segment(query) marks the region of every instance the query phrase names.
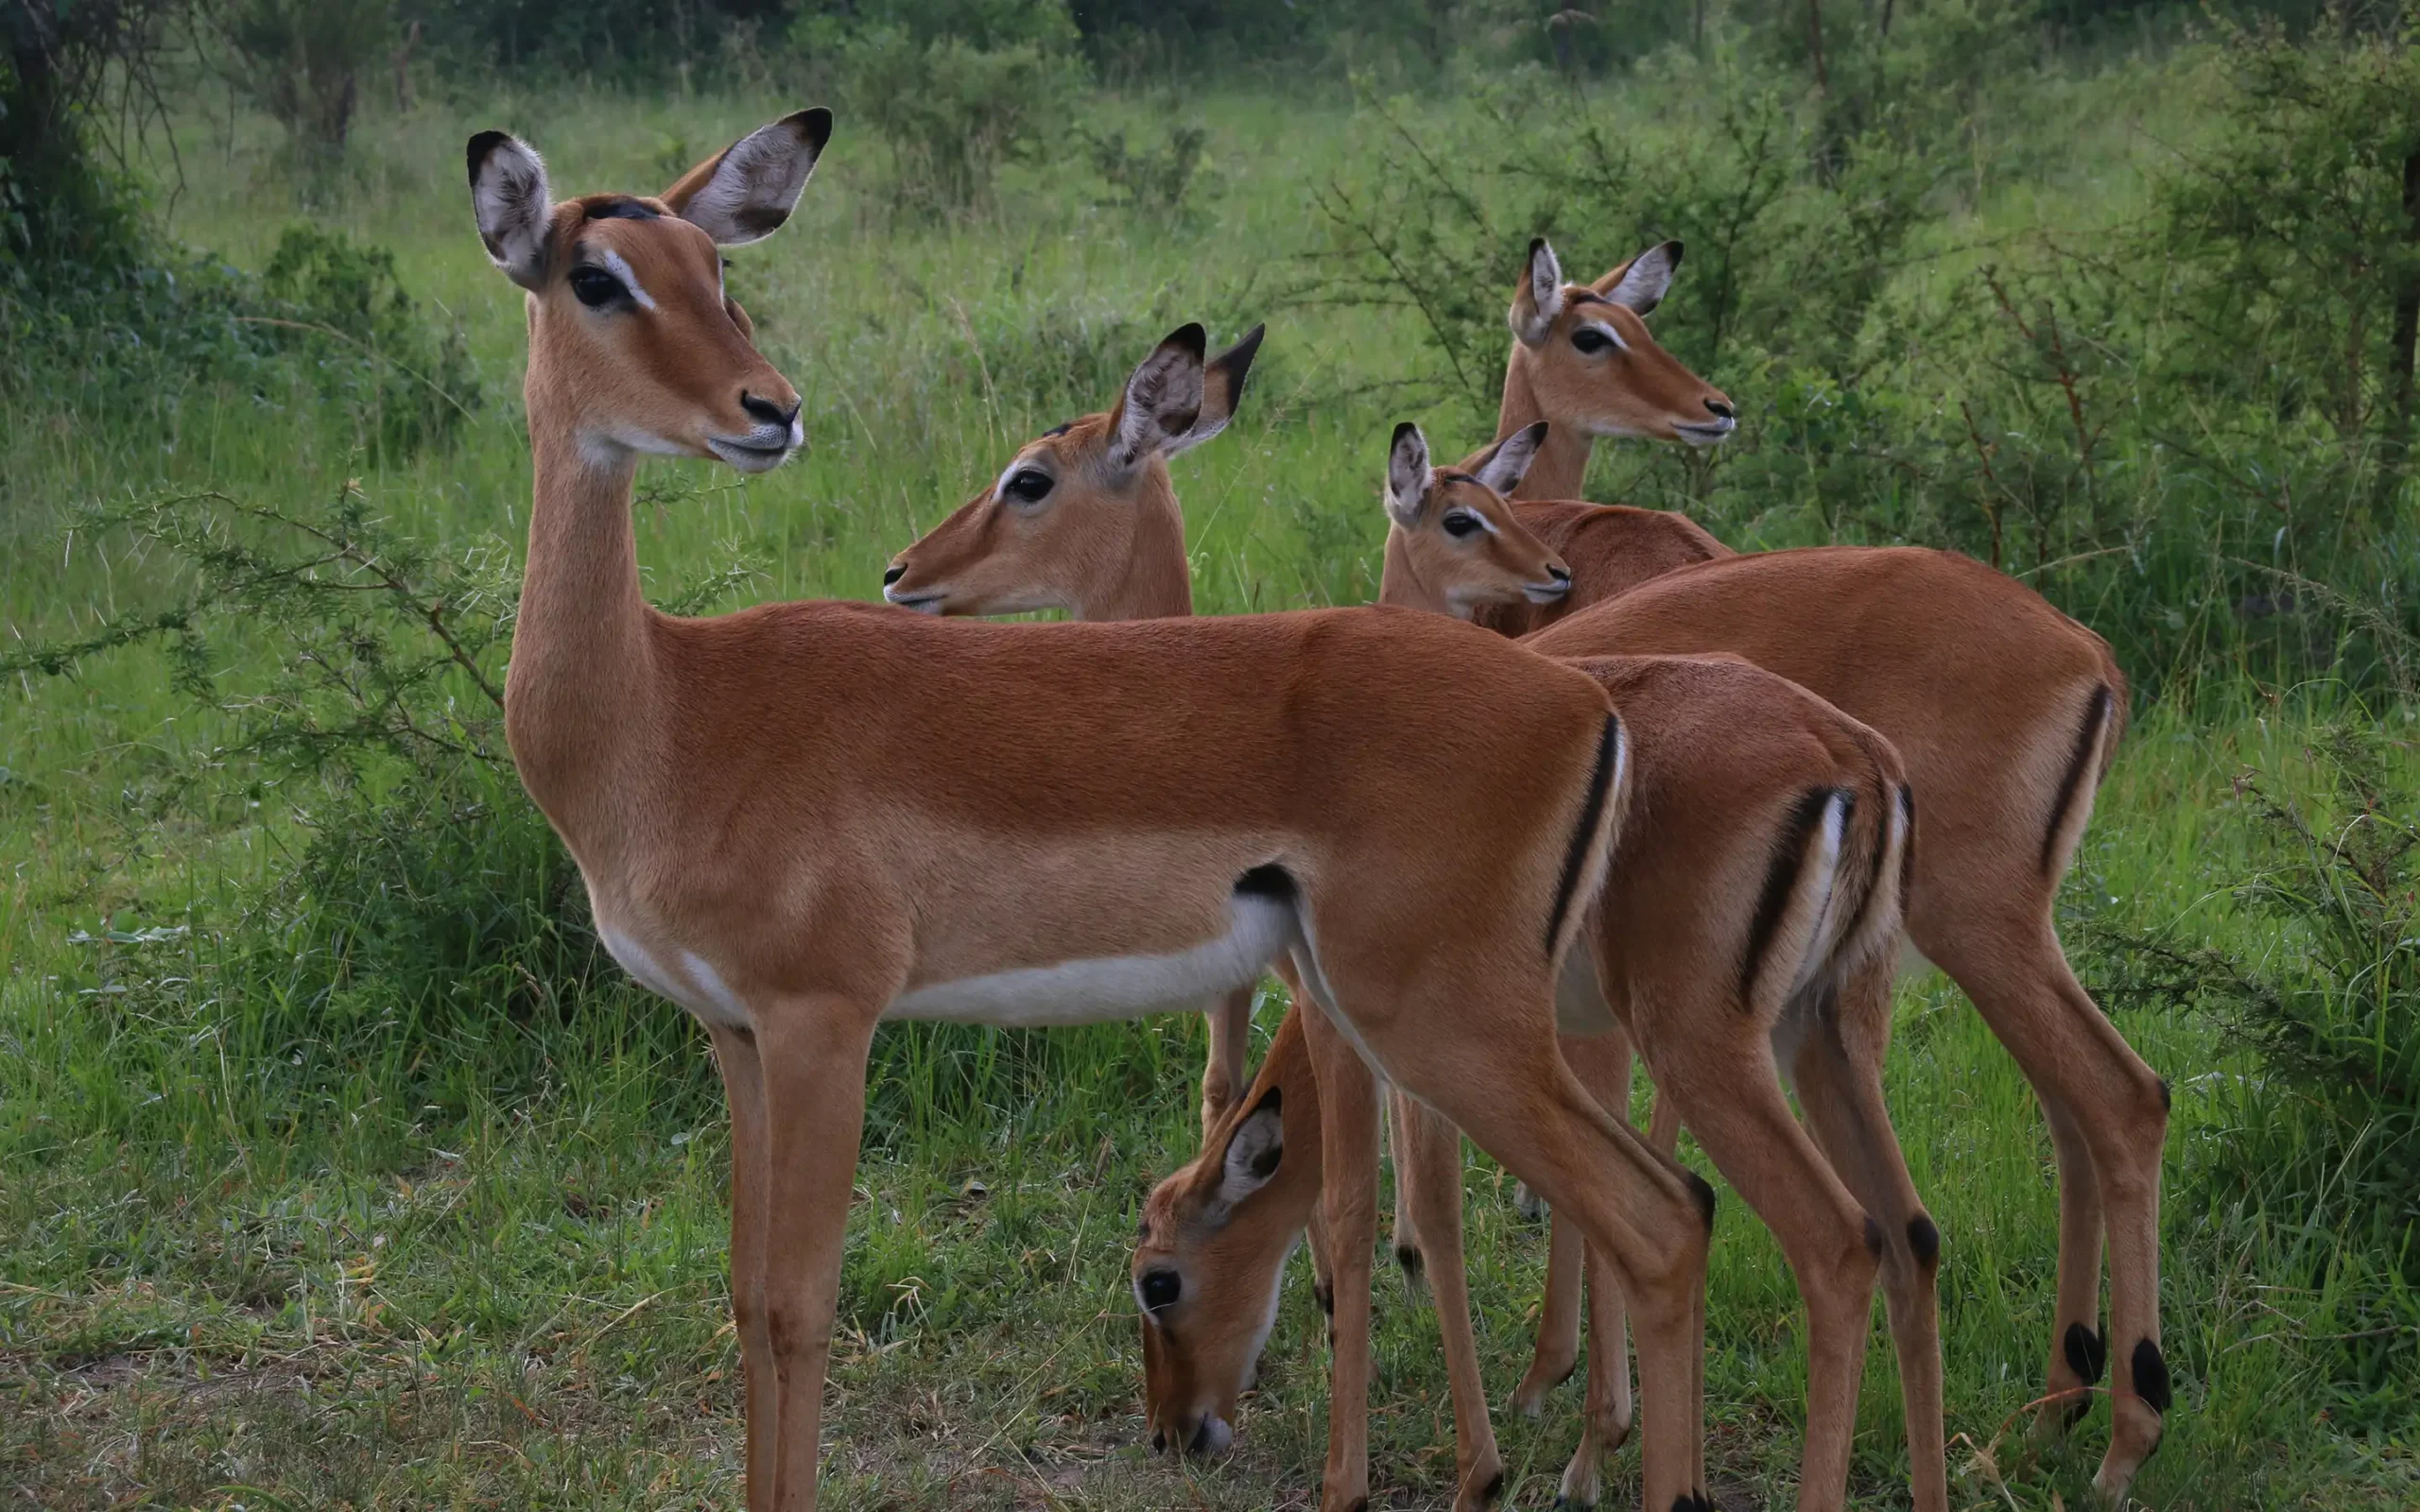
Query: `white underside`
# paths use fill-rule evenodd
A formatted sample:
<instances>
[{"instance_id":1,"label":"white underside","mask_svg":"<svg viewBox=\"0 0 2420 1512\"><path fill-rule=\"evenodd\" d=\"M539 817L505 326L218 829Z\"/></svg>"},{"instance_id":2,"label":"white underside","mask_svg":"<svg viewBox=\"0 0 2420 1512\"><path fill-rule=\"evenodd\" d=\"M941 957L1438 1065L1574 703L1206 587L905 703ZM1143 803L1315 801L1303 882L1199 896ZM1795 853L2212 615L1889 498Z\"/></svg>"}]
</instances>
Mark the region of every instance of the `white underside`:
<instances>
[{"instance_id":1,"label":"white underside","mask_svg":"<svg viewBox=\"0 0 2420 1512\"><path fill-rule=\"evenodd\" d=\"M1295 912L1288 903L1255 896L1237 896L1232 902L1233 927L1225 935L1177 954L1082 959L939 983L915 989L891 1002L884 1018L978 1022L1007 1027L1060 1026L1127 1018L1154 1011L1198 1008L1204 1001L1256 980L1266 965L1290 945L1296 935Z\"/></svg>"}]
</instances>

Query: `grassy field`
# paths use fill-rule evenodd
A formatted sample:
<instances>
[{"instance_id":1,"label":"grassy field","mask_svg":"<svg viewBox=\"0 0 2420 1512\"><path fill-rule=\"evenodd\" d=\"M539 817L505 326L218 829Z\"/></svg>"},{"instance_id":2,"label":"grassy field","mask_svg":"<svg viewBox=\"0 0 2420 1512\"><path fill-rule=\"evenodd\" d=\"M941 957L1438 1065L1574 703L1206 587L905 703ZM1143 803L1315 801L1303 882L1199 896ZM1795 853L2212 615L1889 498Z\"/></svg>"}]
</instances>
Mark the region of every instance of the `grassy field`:
<instances>
[{"instance_id":1,"label":"grassy field","mask_svg":"<svg viewBox=\"0 0 2420 1512\"><path fill-rule=\"evenodd\" d=\"M315 998L299 954L314 899L279 891L313 841L311 793L247 778L214 714L139 649L91 662L78 679L21 678L0 708L0 1507L680 1507L738 1504L737 1354L725 1318L724 1121L702 1035L572 939L569 986L496 971L409 999L357 982ZM1276 306L1292 254L1314 246L1312 193L1362 159L1372 128L1347 102L1230 93L1178 102L1210 129L1213 181L1171 216L1102 209L1095 182L1061 158L1011 168L987 213L934 226L889 214L880 153L842 129L790 227L732 269L765 350L804 394L809 454L759 480L651 463L641 478L640 558L660 601L745 558L762 573L718 600L873 594L886 558L982 484L1025 437L1111 401L1123 373L1169 327L1201 318L1218 342L1266 318L1271 335L1234 430L1178 465L1205 611L1359 601L1374 590L1386 433L1409 414L1450 454L1482 438L1457 411L1406 411L1413 320L1399 313ZM1047 1036L886 1028L850 1240L827 1437L833 1506L1308 1507L1323 1439L1324 1349L1306 1283L1290 1286L1233 1460L1204 1469L1146 1453L1125 1245L1148 1182L1189 1155L1200 1024L1175 1018ZM16 640L59 637L174 592L174 572L118 540L58 537L69 503L167 486L305 508L355 486L396 532L458 552L520 535L529 482L518 404L519 295L491 269L468 225L459 145L470 129L504 125L545 150L559 192L657 188L693 159L802 100L493 97L365 122L351 179L304 210L266 121L181 119L174 233L253 267L298 216L387 246L431 318L465 332L484 399L453 445L385 464L312 403L205 385L132 396L112 412L28 401L0 419L0 622ZM2245 1064L2196 1018L2107 1000L2123 1030L2175 1087L2164 1305L2179 1404L2135 1496L2152 1507L2406 1506L2420 1495L2411 1425L2343 1424L2319 1344L2353 1329L2325 1264L2328 1229L2195 1196L2185 1179L2238 1125ZM2055 1252L2051 1154L2026 1088L1956 989L1935 974L1903 983L1889 1082L1900 1136L1945 1239L1942 1290L1954 1496L1962 1506L2054 1507L2084 1502L2105 1413L2066 1448L2030 1448L2021 1413L2043 1376ZM2073 908L2267 951L2217 882L2240 856L2240 773L2297 783L2311 730L2348 711L2338 689L2245 686L2141 708L2069 885ZM1720 1211L1709 1313L1710 1459L1725 1506L1783 1505L1792 1494L1803 1363L1795 1294L1770 1236L1730 1200ZM2185 132L2169 77L2146 72L2044 106L2067 127L2033 172L1942 218L1906 281L1948 279L2012 226L2103 224L2133 207L2144 112ZM1443 1371L1426 1306L1393 1292L1382 1299L1372 1470L1382 1504L1444 1505L1453 1464ZM1525 1365L1546 1247L1478 1159L1469 1174L1474 1292L1495 1400ZM1866 1376L1852 1490L1860 1506L1904 1499L1895 1376L1878 1332ZM1502 1420L1512 1505L1546 1505L1576 1430L1576 1382L1539 1424ZM235 669L219 700L282 654L272 635L236 622L215 632ZM534 830L508 786L460 824L495 831L499 868ZM1601 456L1591 490L1620 498L1642 461ZM1737 544L1780 544L1758 521L1713 520ZM1098 112L1140 124L1171 103L1109 99ZM1752 377L1715 371L1749 418L1759 422ZM1637 1494L1631 1451L1608 1495Z\"/></svg>"}]
</instances>

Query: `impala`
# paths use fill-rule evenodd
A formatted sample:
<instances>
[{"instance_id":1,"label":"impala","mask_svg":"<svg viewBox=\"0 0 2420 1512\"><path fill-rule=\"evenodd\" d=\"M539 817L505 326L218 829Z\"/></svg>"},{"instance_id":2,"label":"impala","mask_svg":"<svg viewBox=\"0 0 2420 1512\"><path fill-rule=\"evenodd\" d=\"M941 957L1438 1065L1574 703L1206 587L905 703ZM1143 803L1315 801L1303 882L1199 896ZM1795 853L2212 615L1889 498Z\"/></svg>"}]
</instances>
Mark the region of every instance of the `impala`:
<instances>
[{"instance_id":1,"label":"impala","mask_svg":"<svg viewBox=\"0 0 2420 1512\"><path fill-rule=\"evenodd\" d=\"M1734 658L1583 660L1631 713L1634 804L1585 957L1565 971L1564 1053L1616 1118L1628 1110L1631 1030L1647 1049L1667 1108L1678 1108L1728 1177L1781 1237L1810 1312L1809 1419L1801 1503L1821 1508L1841 1503L1874 1282L1882 1252L1876 1220L1929 1233L1883 1108L1879 1084L1912 813L1897 756L1880 737L1794 686ZM1207 1132L1202 1156L1151 1197L1134 1263L1154 1442L1219 1445L1271 1322L1283 1262L1324 1199L1325 1301L1341 1313L1366 1304L1375 1166L1375 1087L1359 1058L1289 1022L1249 1095ZM1547 438L1541 423L1506 437L1462 470L1433 470L1417 426L1399 427L1390 457L1383 602L1466 616L1493 605L1560 597L1570 577L1503 499ZM1461 1233L1460 1137L1433 1112L1396 1098L1399 1246L1416 1233L1433 1282L1457 1421L1458 1507L1476 1507L1502 1478L1471 1333ZM1121 561L1069 528L1044 547L1009 535L978 563L958 559L1012 604L1090 598L1127 579L1172 582L1186 570L1181 527L1141 539L1158 561ZM1618 1284L1598 1264L1586 1434L1563 1480L1567 1500L1595 1503L1600 1456L1626 1436L1632 1416ZM1894 1309L1921 1506L1943 1502L1939 1348L1927 1276L1902 1280L1927 1306ZM1366 1491L1366 1360L1356 1357L1359 1321L1338 1328L1327 1493ZM1550 1320L1530 1374L1530 1398L1572 1368ZM1305 1180L1282 1150L1323 1119L1332 1133ZM1777 1077L1794 1077L1816 1128L1815 1141L1791 1118ZM1576 1279L1579 1254L1566 1239L1560 1259Z\"/></svg>"},{"instance_id":2,"label":"impala","mask_svg":"<svg viewBox=\"0 0 2420 1512\"><path fill-rule=\"evenodd\" d=\"M2112 1437L2095 1481L2104 1497L2119 1498L2158 1443L2172 1396L2158 1313L2158 1203L2169 1093L2070 972L2058 940L2052 906L2126 722L2126 683L2105 643L2014 579L1959 554L1907 548L1820 548L1736 556L1682 515L1575 503L1593 437L1632 436L1708 444L1729 434L1730 401L1690 377L1653 340L1643 318L1663 299L1682 252L1677 241L1651 249L1590 284L1566 284L1551 247L1534 242L1509 313L1513 335L1497 435L1550 421L1552 440L1516 490L1515 515L1565 559L1574 582L1562 600L1486 610L1479 622L1508 633L1596 616L1587 631L1549 628L1526 643L1552 655L1612 647L1634 653L1732 652L1796 682L1886 735L1904 756L1926 823L1907 922L1914 946L1963 989L2037 1092L2059 1169L2060 1241L2045 1431L2060 1432L2090 1411L2093 1390L2112 1363ZM2109 1330L2098 1329L2103 1234L2108 1244ZM1899 1270L1914 1258L1903 1235L1891 1235Z\"/></svg>"},{"instance_id":3,"label":"impala","mask_svg":"<svg viewBox=\"0 0 2420 1512\"><path fill-rule=\"evenodd\" d=\"M1624 739L1602 686L1585 675L1446 619L1359 610L1123 625L983 625L850 603L781 603L704 620L662 615L643 599L630 510L640 454L718 458L749 473L776 468L802 444L799 394L754 349L716 249L760 240L786 220L831 130L821 108L761 128L652 197L601 194L555 202L538 154L501 131L471 138L467 157L475 222L493 261L526 295L534 507L506 699L507 734L521 779L579 867L601 940L628 971L705 1025L733 1110L733 1307L744 1363L751 1512L815 1505L821 1404L872 1036L883 1019L945 1018L1006 1024L1073 1022L1190 1004L1234 989L1287 950L1325 1026L1461 1125L1613 1253L1634 1314L1648 1410L1645 1484L1657 1508L1703 1499L1699 1393L1705 1222L1688 1178L1600 1108L1561 1061L1551 1004L1564 950L1596 902L1624 800ZM1116 419L1122 455L1190 429L1202 395L1178 379Z\"/></svg>"}]
</instances>

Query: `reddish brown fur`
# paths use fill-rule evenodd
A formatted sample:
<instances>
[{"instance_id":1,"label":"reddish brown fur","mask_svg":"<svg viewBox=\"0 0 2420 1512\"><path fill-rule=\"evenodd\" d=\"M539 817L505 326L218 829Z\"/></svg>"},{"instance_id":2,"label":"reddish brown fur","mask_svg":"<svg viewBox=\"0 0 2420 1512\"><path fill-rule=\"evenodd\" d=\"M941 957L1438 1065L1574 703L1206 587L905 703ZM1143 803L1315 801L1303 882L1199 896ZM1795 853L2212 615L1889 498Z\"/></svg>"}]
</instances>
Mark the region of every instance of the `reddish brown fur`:
<instances>
[{"instance_id":1,"label":"reddish brown fur","mask_svg":"<svg viewBox=\"0 0 2420 1512\"><path fill-rule=\"evenodd\" d=\"M579 864L600 931L618 956L707 1021L734 1111L734 1303L747 1378L749 1503L754 1512L814 1506L822 1391L872 1031L902 995L925 984L1080 959L1162 954L1224 935L1245 873L1282 866L1328 1004L1394 1078L1434 1102L1623 1257L1642 1312L1641 1364L1672 1410L1650 1429L1646 1476L1655 1501L1702 1494L1696 1368L1704 1247L1679 1177L1590 1103L1553 1053L1552 955L1539 942L1576 830L1602 784L1595 769L1611 706L1594 681L1474 629L1426 617L1360 610L1103 627L943 623L852 604L778 604L710 620L665 617L642 599L630 511L637 448L704 454L756 420L741 395L789 407L797 397L739 334L699 230L672 217L589 222L544 203L544 171L519 144L483 134L473 152L474 198L490 249L529 292L528 411L535 476L528 562L507 692L508 734L525 782ZM654 310L589 311L566 288L565 235L607 237L657 304ZM752 201L746 183L707 175L727 226L777 223L789 205ZM1580 848L1591 898L1617 821L1610 809ZM820 149L822 136L783 124L767 154Z\"/></svg>"}]
</instances>

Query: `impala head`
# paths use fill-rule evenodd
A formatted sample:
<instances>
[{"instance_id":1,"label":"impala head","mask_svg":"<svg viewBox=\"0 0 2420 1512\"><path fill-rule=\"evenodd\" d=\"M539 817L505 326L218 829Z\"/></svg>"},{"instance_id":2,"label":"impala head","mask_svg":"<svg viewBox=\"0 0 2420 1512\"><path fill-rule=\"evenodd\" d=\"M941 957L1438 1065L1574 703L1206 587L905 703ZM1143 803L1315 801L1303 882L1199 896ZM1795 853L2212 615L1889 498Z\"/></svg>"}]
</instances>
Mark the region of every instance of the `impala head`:
<instances>
[{"instance_id":1,"label":"impala head","mask_svg":"<svg viewBox=\"0 0 2420 1512\"><path fill-rule=\"evenodd\" d=\"M745 472L766 472L802 444L797 391L753 347L751 321L725 291L720 249L769 236L787 217L831 132L831 112L815 107L762 128L691 170L658 197L603 194L553 202L544 164L532 148L501 131L481 132L467 144L469 176L478 232L496 266L528 293L529 357L527 389L532 418L565 424L584 455L594 457L636 452L720 458Z\"/></svg>"},{"instance_id":2,"label":"impala head","mask_svg":"<svg viewBox=\"0 0 2420 1512\"><path fill-rule=\"evenodd\" d=\"M1668 241L1651 248L1591 284L1566 284L1552 248L1542 238L1534 240L1508 318L1516 341L1512 357L1512 378L1526 383L1546 419L1579 435L1675 440L1697 446L1718 444L1736 429L1736 412L1727 396L1700 378L1657 343L1644 319L1660 303L1682 257L1682 242Z\"/></svg>"},{"instance_id":3,"label":"impala head","mask_svg":"<svg viewBox=\"0 0 2420 1512\"><path fill-rule=\"evenodd\" d=\"M883 578L888 601L935 614L983 615L1056 609L1098 615L1133 571L1147 539L1182 563L1183 522L1166 461L1224 430L1234 414L1266 328L1255 327L1231 350L1205 361L1206 336L1200 323L1173 331L1134 370L1112 408L1067 422L1027 443L983 490L893 558Z\"/></svg>"},{"instance_id":4,"label":"impala head","mask_svg":"<svg viewBox=\"0 0 2420 1512\"><path fill-rule=\"evenodd\" d=\"M1147 1411L1154 1450L1219 1453L1231 1446L1236 1400L1253 1382L1258 1357L1275 1318L1284 1266L1308 1220L1319 1188L1315 1170L1280 1176L1286 1151L1281 1091L1272 1084L1230 1109L1207 1136L1201 1155L1156 1186L1146 1201L1131 1268L1134 1296L1141 1310Z\"/></svg>"},{"instance_id":5,"label":"impala head","mask_svg":"<svg viewBox=\"0 0 2420 1512\"><path fill-rule=\"evenodd\" d=\"M1478 608L1522 602L1551 605L1568 594L1572 581L1566 564L1519 521L1506 496L1517 487L1548 435L1548 422L1539 421L1504 438L1459 469L1434 469L1425 437L1417 425L1406 421L1394 431L1386 484L1386 507L1391 522L1381 598L1469 617Z\"/></svg>"}]
</instances>

